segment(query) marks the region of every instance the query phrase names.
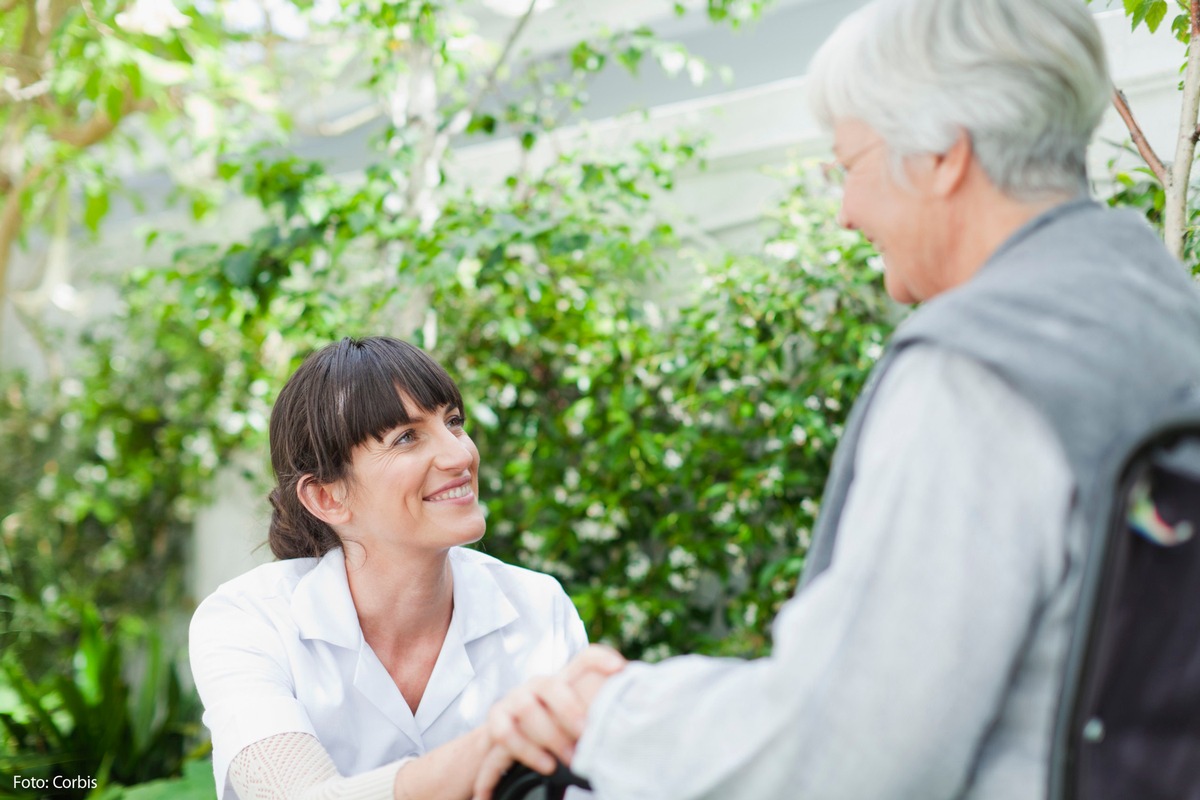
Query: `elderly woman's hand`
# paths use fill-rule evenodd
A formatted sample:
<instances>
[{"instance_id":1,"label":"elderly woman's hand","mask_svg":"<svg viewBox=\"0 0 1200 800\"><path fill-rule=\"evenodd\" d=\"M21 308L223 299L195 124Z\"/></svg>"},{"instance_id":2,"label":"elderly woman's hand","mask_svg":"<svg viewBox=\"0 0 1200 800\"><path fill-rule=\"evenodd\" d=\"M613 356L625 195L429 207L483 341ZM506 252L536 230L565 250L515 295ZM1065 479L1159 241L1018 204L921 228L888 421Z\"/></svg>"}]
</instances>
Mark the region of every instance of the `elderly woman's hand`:
<instances>
[{"instance_id":1,"label":"elderly woman's hand","mask_svg":"<svg viewBox=\"0 0 1200 800\"><path fill-rule=\"evenodd\" d=\"M565 668L555 675L533 680L514 690L492 708L485 726L491 743L491 749L482 762L475 786L475 799L490 800L494 787L514 761L521 761L542 774L552 774L558 761L569 765L573 757L575 745L582 733L591 702L609 677L624 668L626 660L613 649L599 645L593 645L577 655Z\"/></svg>"}]
</instances>

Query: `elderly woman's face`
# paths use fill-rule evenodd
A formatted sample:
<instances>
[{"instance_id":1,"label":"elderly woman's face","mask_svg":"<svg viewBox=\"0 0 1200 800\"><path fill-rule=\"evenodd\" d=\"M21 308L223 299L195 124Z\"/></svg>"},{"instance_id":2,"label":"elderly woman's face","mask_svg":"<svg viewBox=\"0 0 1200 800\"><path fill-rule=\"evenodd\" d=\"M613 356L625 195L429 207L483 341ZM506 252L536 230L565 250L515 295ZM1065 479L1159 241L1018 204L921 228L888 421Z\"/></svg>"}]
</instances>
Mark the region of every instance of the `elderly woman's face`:
<instances>
[{"instance_id":1,"label":"elderly woman's face","mask_svg":"<svg viewBox=\"0 0 1200 800\"><path fill-rule=\"evenodd\" d=\"M886 289L893 298L902 303L911 303L926 299L936 292L929 283L937 268L938 226L930 219L929 206L922 191L920 170L910 170L910 185L901 185L894 174L886 143L881 136L863 122L851 118L837 121L834 132L834 152L845 173L842 204L838 216L838 223L846 228L861 231L880 253L884 260Z\"/></svg>"},{"instance_id":2,"label":"elderly woman's face","mask_svg":"<svg viewBox=\"0 0 1200 800\"><path fill-rule=\"evenodd\" d=\"M424 413L405 397L405 405L412 421L386 432L380 441L372 439L354 449L351 464L352 481L347 499L354 529L351 535L369 547L374 543L436 550L477 541L484 533L485 521L478 499L479 452L465 430L462 410L450 406Z\"/></svg>"}]
</instances>

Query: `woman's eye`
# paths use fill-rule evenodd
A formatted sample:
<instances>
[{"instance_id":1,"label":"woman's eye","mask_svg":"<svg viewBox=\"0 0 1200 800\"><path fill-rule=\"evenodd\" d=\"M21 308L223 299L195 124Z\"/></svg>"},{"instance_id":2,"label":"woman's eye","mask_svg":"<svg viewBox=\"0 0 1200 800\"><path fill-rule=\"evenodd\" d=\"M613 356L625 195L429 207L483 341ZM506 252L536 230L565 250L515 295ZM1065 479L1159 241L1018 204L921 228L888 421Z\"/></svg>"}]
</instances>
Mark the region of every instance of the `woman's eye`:
<instances>
[{"instance_id":1,"label":"woman's eye","mask_svg":"<svg viewBox=\"0 0 1200 800\"><path fill-rule=\"evenodd\" d=\"M460 415L452 415L447 420L447 426L451 428L462 428L465 424L465 418Z\"/></svg>"},{"instance_id":2,"label":"woman's eye","mask_svg":"<svg viewBox=\"0 0 1200 800\"><path fill-rule=\"evenodd\" d=\"M403 432L397 436L393 442L393 445L400 445L409 444L415 441L415 432L410 430Z\"/></svg>"}]
</instances>

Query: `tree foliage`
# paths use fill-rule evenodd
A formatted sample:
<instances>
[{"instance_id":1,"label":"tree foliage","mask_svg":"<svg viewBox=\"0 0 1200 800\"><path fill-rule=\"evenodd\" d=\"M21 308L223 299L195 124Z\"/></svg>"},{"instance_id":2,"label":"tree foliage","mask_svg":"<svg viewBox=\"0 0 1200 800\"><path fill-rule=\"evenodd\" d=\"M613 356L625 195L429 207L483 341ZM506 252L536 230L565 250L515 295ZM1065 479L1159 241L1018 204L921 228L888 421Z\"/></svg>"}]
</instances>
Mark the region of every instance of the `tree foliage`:
<instances>
[{"instance_id":1,"label":"tree foliage","mask_svg":"<svg viewBox=\"0 0 1200 800\"><path fill-rule=\"evenodd\" d=\"M1133 146L1146 165L1145 169L1119 176L1113 203L1132 201L1146 209L1148 218L1161 230L1168 250L1197 273L1200 267L1193 257L1196 246L1191 174L1200 130L1200 48L1192 47L1193 40L1200 38L1200 2L1192 0L1124 0L1124 9L1134 31L1143 24L1154 35L1166 18L1171 5L1178 7L1170 28L1172 37L1185 46L1185 57L1179 89L1181 101L1173 162L1165 162L1150 144L1122 90L1114 86L1113 104L1130 132ZM1142 185L1148 175L1158 187Z\"/></svg>"},{"instance_id":2,"label":"tree foliage","mask_svg":"<svg viewBox=\"0 0 1200 800\"><path fill-rule=\"evenodd\" d=\"M0 199L0 310L15 309L43 347L43 354L55 369L58 363L51 338L42 332L39 316L49 297L71 282L60 247L38 262L28 286L11 286L8 269L17 248L39 232L63 243L79 226L96 235L116 198L128 195L120 180L140 154L151 154L143 166L170 167L178 186L198 189L209 176L209 168L244 136L245 110L262 111L262 76L252 63L245 63L230 46L251 38L225 28L224 1L197 4L164 0L6 0L0 4ZM204 208L203 193L194 193L197 213Z\"/></svg>"},{"instance_id":3,"label":"tree foliage","mask_svg":"<svg viewBox=\"0 0 1200 800\"><path fill-rule=\"evenodd\" d=\"M266 423L274 394L308 351L342 336L391 333L430 349L459 381L483 460L481 483L489 518L488 552L559 576L578 604L593 636L650 659L683 650L751 654L768 649L767 622L795 584L833 446L846 412L894 319L865 242L833 225L834 187L802 169L780 178L789 192L767 225L762 253L692 248L660 210L681 171L702 169L701 143L684 135L620 144L557 129L577 118L587 77L608 64L635 70L646 56L678 65L679 50L642 28L594 37L543 64L512 72L516 34L481 57L458 46L460 11L455 3L344 0L334 28L359 42L366 83L387 120L367 170L350 180L302 158L224 155L215 168L239 203L234 212L260 221L249 234L215 241L179 241L167 264L151 262L118 279L121 312L87 327L79 360L51 387L14 379L2 400L0 451L13 468L0 477L0 607L8 678L0 680L0 714L18 714L4 688L37 686L81 642L72 628L96 608L100 628L112 631L119 618L190 611L180 571L191 519L220 469L248 462L248 479L265 482ZM510 135L516 166L498 185L478 185L462 174L453 154L460 136ZM47 732L24 728L3 738L0 756L19 760ZM761 4L710 0L705 11L717 21L745 21Z\"/></svg>"}]
</instances>

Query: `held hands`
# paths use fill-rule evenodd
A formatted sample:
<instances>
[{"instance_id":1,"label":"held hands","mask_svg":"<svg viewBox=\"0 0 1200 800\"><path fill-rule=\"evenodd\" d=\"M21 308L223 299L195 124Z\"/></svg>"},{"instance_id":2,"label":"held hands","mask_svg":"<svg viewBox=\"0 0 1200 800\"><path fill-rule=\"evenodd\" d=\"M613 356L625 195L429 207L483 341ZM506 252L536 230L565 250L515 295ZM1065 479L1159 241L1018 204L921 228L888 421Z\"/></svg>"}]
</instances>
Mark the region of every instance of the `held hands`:
<instances>
[{"instance_id":1,"label":"held hands","mask_svg":"<svg viewBox=\"0 0 1200 800\"><path fill-rule=\"evenodd\" d=\"M492 708L485 726L491 746L480 767L474 790L476 800L490 800L494 787L513 761L521 761L542 774L552 774L558 761L569 765L574 754L575 745L582 733L591 702L609 677L624 668L626 661L619 653L605 646L592 645L577 655L565 668L555 675L533 680L515 689Z\"/></svg>"}]
</instances>

